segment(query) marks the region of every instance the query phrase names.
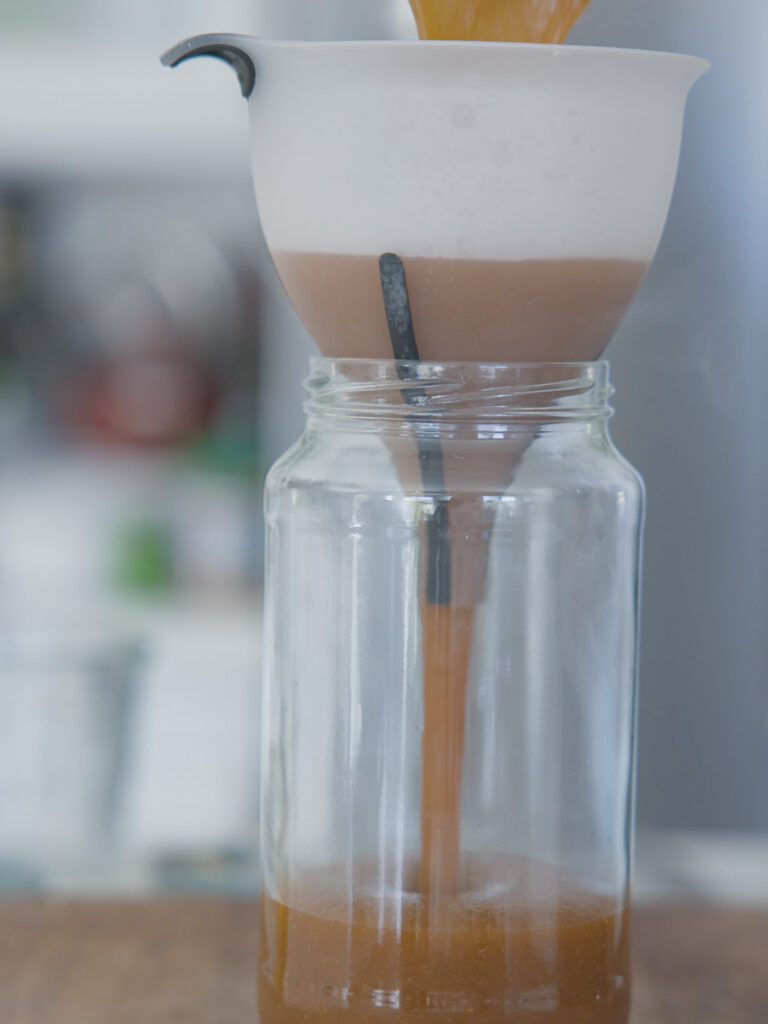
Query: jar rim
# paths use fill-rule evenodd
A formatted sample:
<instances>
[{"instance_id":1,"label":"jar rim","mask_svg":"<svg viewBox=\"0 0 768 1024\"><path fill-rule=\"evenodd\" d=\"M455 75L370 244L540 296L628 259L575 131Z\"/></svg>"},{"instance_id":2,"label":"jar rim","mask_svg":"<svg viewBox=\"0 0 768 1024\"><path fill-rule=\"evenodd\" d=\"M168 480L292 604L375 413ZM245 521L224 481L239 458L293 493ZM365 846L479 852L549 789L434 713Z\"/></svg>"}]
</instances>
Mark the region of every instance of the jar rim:
<instances>
[{"instance_id":1,"label":"jar rim","mask_svg":"<svg viewBox=\"0 0 768 1024\"><path fill-rule=\"evenodd\" d=\"M437 423L483 421L503 422L582 420L606 418L612 414L608 361L501 363L461 361L438 362L315 356L310 358L310 372L304 384L310 397L304 405L308 414L326 417L433 421Z\"/></svg>"},{"instance_id":2,"label":"jar rim","mask_svg":"<svg viewBox=\"0 0 768 1024\"><path fill-rule=\"evenodd\" d=\"M309 359L310 369L327 365L346 365L396 368L400 366L427 367L490 368L517 370L549 369L556 371L562 368L585 370L596 368L600 371L607 373L610 367L609 359L554 361L499 361L447 360L443 361L382 359L362 357L311 355Z\"/></svg>"}]
</instances>

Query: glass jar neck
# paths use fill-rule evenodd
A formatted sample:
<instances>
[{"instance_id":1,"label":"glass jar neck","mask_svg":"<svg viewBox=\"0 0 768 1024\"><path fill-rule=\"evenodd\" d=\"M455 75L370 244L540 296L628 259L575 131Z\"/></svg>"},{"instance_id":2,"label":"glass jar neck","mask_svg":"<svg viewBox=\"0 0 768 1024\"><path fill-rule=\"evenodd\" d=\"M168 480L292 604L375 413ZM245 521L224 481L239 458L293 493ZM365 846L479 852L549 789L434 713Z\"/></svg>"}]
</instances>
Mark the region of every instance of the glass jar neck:
<instances>
[{"instance_id":1,"label":"glass jar neck","mask_svg":"<svg viewBox=\"0 0 768 1024\"><path fill-rule=\"evenodd\" d=\"M304 406L310 423L318 428L363 431L400 432L416 422L427 423L437 432L467 432L480 437L545 427L551 430L572 430L578 427L602 428L613 411L609 400L614 391L609 382L609 364L605 361L569 363L497 363L449 362L441 363L316 357L310 360L310 372L305 384L309 397Z\"/></svg>"}]
</instances>

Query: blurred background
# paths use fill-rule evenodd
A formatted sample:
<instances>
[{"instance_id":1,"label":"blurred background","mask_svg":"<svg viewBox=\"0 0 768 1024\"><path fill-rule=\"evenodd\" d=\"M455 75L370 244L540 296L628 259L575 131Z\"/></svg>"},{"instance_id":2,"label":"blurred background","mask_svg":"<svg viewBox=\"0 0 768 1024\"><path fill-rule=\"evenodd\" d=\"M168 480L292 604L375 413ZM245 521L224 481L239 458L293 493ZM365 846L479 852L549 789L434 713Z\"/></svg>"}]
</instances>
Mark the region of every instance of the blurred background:
<instances>
[{"instance_id":1,"label":"blurred background","mask_svg":"<svg viewBox=\"0 0 768 1024\"><path fill-rule=\"evenodd\" d=\"M414 35L406 0L39 0L0 0L0 888L9 891L252 890L254 884L260 596L262 565L261 487L266 467L302 430L301 383L312 344L289 308L263 247L249 177L245 108L232 73L217 61L195 61L173 74L159 67L158 53L185 35L214 29L298 38L382 38ZM692 93L677 191L662 248L636 302L608 352L617 390L616 441L645 477L649 488L640 713L638 893L768 902L768 401L768 72L768 4L755 0L593 0L572 41L691 52L710 58L713 68Z\"/></svg>"}]
</instances>

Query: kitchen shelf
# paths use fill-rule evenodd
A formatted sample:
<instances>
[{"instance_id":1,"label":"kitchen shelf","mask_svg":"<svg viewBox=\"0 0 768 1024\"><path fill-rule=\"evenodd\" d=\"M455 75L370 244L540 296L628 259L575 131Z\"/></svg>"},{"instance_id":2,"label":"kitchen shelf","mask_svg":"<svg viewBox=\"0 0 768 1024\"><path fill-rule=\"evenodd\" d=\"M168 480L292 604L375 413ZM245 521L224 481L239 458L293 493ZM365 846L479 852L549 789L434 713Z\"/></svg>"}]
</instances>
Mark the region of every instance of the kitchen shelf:
<instances>
[{"instance_id":1,"label":"kitchen shelf","mask_svg":"<svg viewBox=\"0 0 768 1024\"><path fill-rule=\"evenodd\" d=\"M222 180L242 183L248 179L248 143L247 110L233 73L217 60L197 60L173 72L160 66L157 52L146 47L131 50L106 48L101 44L90 49L30 38L6 39L0 42L0 182L35 179L45 181L108 179Z\"/></svg>"}]
</instances>

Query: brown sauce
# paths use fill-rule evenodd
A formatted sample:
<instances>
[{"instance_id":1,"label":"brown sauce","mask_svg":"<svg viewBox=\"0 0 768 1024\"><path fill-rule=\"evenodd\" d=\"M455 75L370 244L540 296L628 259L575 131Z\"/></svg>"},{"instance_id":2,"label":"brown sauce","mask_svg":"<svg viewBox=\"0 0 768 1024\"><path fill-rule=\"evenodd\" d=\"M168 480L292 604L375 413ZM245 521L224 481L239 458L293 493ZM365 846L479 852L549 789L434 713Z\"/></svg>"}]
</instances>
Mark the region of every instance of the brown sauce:
<instances>
[{"instance_id":1,"label":"brown sauce","mask_svg":"<svg viewBox=\"0 0 768 1024\"><path fill-rule=\"evenodd\" d=\"M460 810L467 680L472 641L474 608L426 604L422 607L423 703L421 806L421 854L419 888L421 892L438 895L454 893L457 889L460 852Z\"/></svg>"},{"instance_id":2,"label":"brown sauce","mask_svg":"<svg viewBox=\"0 0 768 1024\"><path fill-rule=\"evenodd\" d=\"M554 868L521 860L474 857L464 858L462 882L470 887L449 898L409 892L381 899L375 895L375 865L353 864L350 877L331 869L307 875L290 887L282 903L266 897L261 904L259 974L259 1016L263 1024L322 1024L333 1021L349 1024L420 1024L482 1020L483 1024L627 1024L629 1001L628 952L629 914L607 899L563 881ZM486 890L485 882L493 883L493 894Z\"/></svg>"},{"instance_id":3,"label":"brown sauce","mask_svg":"<svg viewBox=\"0 0 768 1024\"><path fill-rule=\"evenodd\" d=\"M471 360L493 362L590 360L598 357L616 330L646 271L645 262L619 259L566 259L511 261L406 257L404 261L415 333L422 361ZM276 267L303 323L324 354L332 357L391 358L392 353L381 291L377 256L275 251Z\"/></svg>"}]
</instances>

